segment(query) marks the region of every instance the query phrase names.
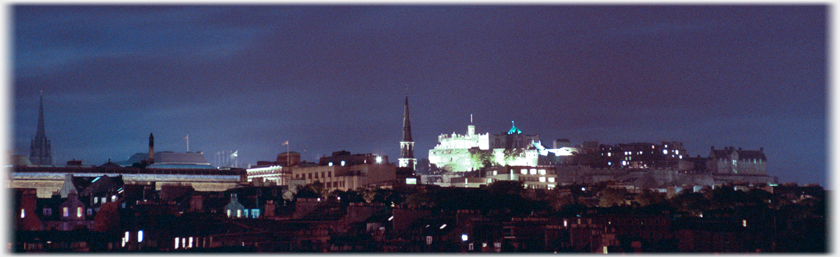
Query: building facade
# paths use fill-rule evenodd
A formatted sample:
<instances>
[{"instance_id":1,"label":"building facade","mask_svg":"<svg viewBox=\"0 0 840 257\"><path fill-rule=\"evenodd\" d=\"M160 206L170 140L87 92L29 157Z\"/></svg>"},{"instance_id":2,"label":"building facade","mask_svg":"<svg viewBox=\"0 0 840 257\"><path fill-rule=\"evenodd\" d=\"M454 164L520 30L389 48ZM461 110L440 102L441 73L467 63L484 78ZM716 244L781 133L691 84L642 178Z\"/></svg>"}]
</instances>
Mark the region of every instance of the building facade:
<instances>
[{"instance_id":1,"label":"building facade","mask_svg":"<svg viewBox=\"0 0 840 257\"><path fill-rule=\"evenodd\" d=\"M329 156L321 157L317 166L296 166L292 167L292 180L303 180L307 184L318 182L323 183L330 191L338 189L343 191L354 190L358 188L363 187L382 185L393 183L396 178L396 166L387 162L387 156L371 154L352 154L346 151L338 151Z\"/></svg>"},{"instance_id":2,"label":"building facade","mask_svg":"<svg viewBox=\"0 0 840 257\"><path fill-rule=\"evenodd\" d=\"M764 175L766 175L767 167L767 160L762 147L759 151L751 150L743 150L740 148L736 149L733 147L726 147L723 149L715 149L712 145L708 163L706 168L713 173L724 174Z\"/></svg>"}]
</instances>

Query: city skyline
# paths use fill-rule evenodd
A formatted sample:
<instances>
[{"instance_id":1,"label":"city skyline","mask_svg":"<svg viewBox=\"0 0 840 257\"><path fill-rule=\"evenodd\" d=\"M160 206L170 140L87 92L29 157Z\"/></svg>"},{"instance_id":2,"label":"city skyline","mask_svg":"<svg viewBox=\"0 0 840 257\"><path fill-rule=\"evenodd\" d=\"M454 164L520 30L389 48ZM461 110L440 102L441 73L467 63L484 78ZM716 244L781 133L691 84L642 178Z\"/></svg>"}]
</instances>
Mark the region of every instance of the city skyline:
<instances>
[{"instance_id":1,"label":"city skyline","mask_svg":"<svg viewBox=\"0 0 840 257\"><path fill-rule=\"evenodd\" d=\"M39 92L43 91L46 134L51 141L54 165L78 158L92 165L128 159L134 153L147 151L148 134L156 134L156 151L186 151L185 135L190 134L190 150L212 154L219 151L239 150L240 165L272 160L288 146L310 161L335 151L384 154L395 160L399 156L404 96L409 97L416 159L425 158L440 134L464 133L472 115L478 133L507 131L511 119L526 134L539 134L545 145L558 138L569 138L574 145L593 140L603 144L682 141L691 156L708 156L709 148L738 147L754 150L763 147L768 157L768 175L779 177L780 182L818 183L827 187L826 134L826 6L397 6L50 6L16 5L12 7L13 90L13 154L27 155L37 122Z\"/></svg>"}]
</instances>

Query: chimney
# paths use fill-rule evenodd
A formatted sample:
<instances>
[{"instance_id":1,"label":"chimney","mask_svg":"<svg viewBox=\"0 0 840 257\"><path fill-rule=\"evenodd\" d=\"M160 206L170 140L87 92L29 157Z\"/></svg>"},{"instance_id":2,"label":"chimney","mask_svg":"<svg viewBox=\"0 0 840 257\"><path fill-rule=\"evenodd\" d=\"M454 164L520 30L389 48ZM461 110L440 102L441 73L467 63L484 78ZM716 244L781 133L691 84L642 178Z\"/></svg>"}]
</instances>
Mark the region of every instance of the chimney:
<instances>
[{"instance_id":1,"label":"chimney","mask_svg":"<svg viewBox=\"0 0 840 257\"><path fill-rule=\"evenodd\" d=\"M764 150L763 152L763 147L760 147L760 152L762 152L763 154Z\"/></svg>"}]
</instances>

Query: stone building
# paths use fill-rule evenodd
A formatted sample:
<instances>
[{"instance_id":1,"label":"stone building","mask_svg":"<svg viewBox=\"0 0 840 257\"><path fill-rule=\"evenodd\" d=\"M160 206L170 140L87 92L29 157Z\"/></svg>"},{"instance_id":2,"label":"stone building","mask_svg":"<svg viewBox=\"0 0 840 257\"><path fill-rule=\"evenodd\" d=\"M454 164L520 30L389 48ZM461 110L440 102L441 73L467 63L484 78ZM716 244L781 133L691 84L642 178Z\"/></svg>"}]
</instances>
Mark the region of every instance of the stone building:
<instances>
[{"instance_id":1,"label":"stone building","mask_svg":"<svg viewBox=\"0 0 840 257\"><path fill-rule=\"evenodd\" d=\"M475 125L469 124L466 134L441 134L438 138L439 143L434 148L429 150L429 162L450 172L468 172L491 166L518 165L523 166L534 166L538 164L539 154L534 142L539 142L539 136L523 134L515 125L505 134L494 135L489 133L481 134L475 134Z\"/></svg>"},{"instance_id":2,"label":"stone building","mask_svg":"<svg viewBox=\"0 0 840 257\"><path fill-rule=\"evenodd\" d=\"M306 184L317 182L321 182L331 191L337 189L345 191L375 185L382 185L392 183L396 180L396 165L388 163L387 156L372 154L352 154L347 151L338 151L329 156L321 157L317 166L296 166L292 167L292 180L304 180Z\"/></svg>"},{"instance_id":3,"label":"stone building","mask_svg":"<svg viewBox=\"0 0 840 257\"><path fill-rule=\"evenodd\" d=\"M742 148L726 147L723 149L716 149L712 145L707 165L707 169L713 173L734 174L765 175L767 170L767 160L762 147L759 151L749 150L742 150Z\"/></svg>"}]
</instances>

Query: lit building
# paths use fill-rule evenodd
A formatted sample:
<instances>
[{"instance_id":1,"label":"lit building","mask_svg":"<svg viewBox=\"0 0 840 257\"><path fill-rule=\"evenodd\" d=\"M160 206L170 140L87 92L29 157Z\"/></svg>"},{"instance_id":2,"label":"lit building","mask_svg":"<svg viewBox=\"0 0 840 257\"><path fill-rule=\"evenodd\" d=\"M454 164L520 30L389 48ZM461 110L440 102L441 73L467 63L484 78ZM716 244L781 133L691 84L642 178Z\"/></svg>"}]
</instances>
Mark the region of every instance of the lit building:
<instances>
[{"instance_id":1,"label":"lit building","mask_svg":"<svg viewBox=\"0 0 840 257\"><path fill-rule=\"evenodd\" d=\"M486 178L489 178L491 183L495 181L505 180L506 181L521 181L526 189L552 189L556 187L558 183L557 180L556 167L544 165L539 166L533 165L535 166L514 166L494 167L487 171Z\"/></svg>"},{"instance_id":2,"label":"lit building","mask_svg":"<svg viewBox=\"0 0 840 257\"><path fill-rule=\"evenodd\" d=\"M645 169L652 168L670 168L677 167L679 161L689 156L681 142L662 142L661 144L647 143L636 143L609 145L600 145L599 153L601 162L599 166L614 168Z\"/></svg>"},{"instance_id":3,"label":"lit building","mask_svg":"<svg viewBox=\"0 0 840 257\"><path fill-rule=\"evenodd\" d=\"M507 134L493 135L489 133L481 134L475 134L475 125L469 124L466 134L440 134L438 140L439 144L429 151L429 162L450 172L466 172L480 169L484 167L509 165L526 166L537 166L539 153L534 143L539 141L538 135L526 135L513 125Z\"/></svg>"},{"instance_id":4,"label":"lit building","mask_svg":"<svg viewBox=\"0 0 840 257\"><path fill-rule=\"evenodd\" d=\"M345 191L350 190L355 190L361 187L384 185L392 184L396 178L396 166L392 164L388 163L387 156L371 154L351 154L347 151L338 151L329 156L321 157L317 166L306 166L308 167L296 166L292 167L292 180L304 180L306 184L320 182L331 191L336 189Z\"/></svg>"},{"instance_id":5,"label":"lit building","mask_svg":"<svg viewBox=\"0 0 840 257\"><path fill-rule=\"evenodd\" d=\"M32 139L30 147L30 154L29 158L32 163L36 165L52 165L51 148L50 141L45 134L44 121L43 100L43 96L40 96L40 101L38 121L36 133L35 137Z\"/></svg>"}]
</instances>

